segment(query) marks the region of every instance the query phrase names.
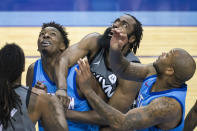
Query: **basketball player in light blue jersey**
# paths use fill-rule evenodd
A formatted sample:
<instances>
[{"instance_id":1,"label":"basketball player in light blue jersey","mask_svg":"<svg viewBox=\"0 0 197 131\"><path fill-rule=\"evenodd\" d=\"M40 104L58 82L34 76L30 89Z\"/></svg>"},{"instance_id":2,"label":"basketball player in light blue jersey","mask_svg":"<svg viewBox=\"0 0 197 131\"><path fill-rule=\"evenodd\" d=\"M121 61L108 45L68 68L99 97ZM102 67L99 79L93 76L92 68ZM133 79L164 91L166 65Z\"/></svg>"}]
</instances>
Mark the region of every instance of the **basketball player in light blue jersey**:
<instances>
[{"instance_id":1,"label":"basketball player in light blue jersey","mask_svg":"<svg viewBox=\"0 0 197 131\"><path fill-rule=\"evenodd\" d=\"M196 64L194 60L190 54L186 51L182 49L178 48L172 49L169 53L164 53L153 63L145 65L137 63L129 62L125 59L121 52L122 48L128 40L126 32L123 28L117 28L112 30L113 34L110 44L110 63L113 70L118 76L128 80L143 81L139 94L137 104L137 108L130 110L125 114L124 114L112 107L107 104L96 95L92 89L88 85L89 80L88 63L87 59L85 62L81 60L78 61L80 69L76 69L77 73L79 77L80 88L88 100L92 108L96 110L99 114L99 115L103 116L107 124L116 129L121 130L130 130L153 131L159 131L164 130L175 131L179 131L183 130L184 126L185 103L185 99L187 87L185 83L187 81L194 75L196 68Z\"/></svg>"},{"instance_id":2,"label":"basketball player in light blue jersey","mask_svg":"<svg viewBox=\"0 0 197 131\"><path fill-rule=\"evenodd\" d=\"M65 32L63 26L60 25L54 22L49 22L51 23L45 23L42 25L42 29L39 35L38 42L37 40L38 47L38 51L39 51L41 55L41 59L39 59L34 63L29 66L28 69L26 77L26 85L30 87L34 87L35 84L39 81L45 85L47 86L47 93L54 94L67 97L66 90L67 89L63 89L57 90L57 89L54 83L54 65L55 65L58 58L61 54L69 45L69 41L67 37L67 32ZM41 125L39 120L39 126Z\"/></svg>"},{"instance_id":3,"label":"basketball player in light blue jersey","mask_svg":"<svg viewBox=\"0 0 197 131\"><path fill-rule=\"evenodd\" d=\"M68 46L69 42L67 38L67 34L64 30L62 26L53 22L51 23L43 24L42 29L39 36L38 43L38 50L41 54L41 59L38 59L36 62L29 66L27 74L27 85L31 87L35 87L34 86L38 81L46 85L47 89L47 93L54 95L56 94L56 90L57 90L55 82L54 84L53 72L54 66L56 63L56 59L61 55L62 51L66 49ZM67 76L68 81L67 85L69 85L67 89L68 94L70 101L70 103L68 109L72 110L81 111L86 111L91 110L90 106L88 104L86 99L84 99L82 93L77 89L76 78L74 67L70 69L70 71L68 77ZM69 131L85 131L89 130L89 131L93 130L96 131L100 128L99 127L94 125L88 124L82 124L74 122L68 121L68 125ZM39 121L39 131L43 131L44 130L42 126L41 121ZM63 90L67 90L65 89L59 89L60 91ZM99 88L94 87L98 90Z\"/></svg>"}]
</instances>

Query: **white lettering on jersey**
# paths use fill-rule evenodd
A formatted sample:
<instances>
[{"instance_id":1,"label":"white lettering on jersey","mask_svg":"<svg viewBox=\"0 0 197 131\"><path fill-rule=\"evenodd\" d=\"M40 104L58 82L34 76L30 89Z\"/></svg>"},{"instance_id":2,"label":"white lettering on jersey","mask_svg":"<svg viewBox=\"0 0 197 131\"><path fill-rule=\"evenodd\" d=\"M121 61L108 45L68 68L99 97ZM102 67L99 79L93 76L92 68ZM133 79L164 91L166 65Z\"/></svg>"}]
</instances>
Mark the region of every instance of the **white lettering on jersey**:
<instances>
[{"instance_id":1,"label":"white lettering on jersey","mask_svg":"<svg viewBox=\"0 0 197 131\"><path fill-rule=\"evenodd\" d=\"M112 92L112 88L113 90L112 85L108 84L106 84L106 82L105 78L98 74L98 75L95 73L93 73L93 74L97 80L98 80L102 87L107 96L110 97L112 96L114 92Z\"/></svg>"},{"instance_id":2,"label":"white lettering on jersey","mask_svg":"<svg viewBox=\"0 0 197 131\"><path fill-rule=\"evenodd\" d=\"M69 96L70 102L68 108L68 109L73 110L74 108L74 103L75 105L74 98L70 97Z\"/></svg>"},{"instance_id":3,"label":"white lettering on jersey","mask_svg":"<svg viewBox=\"0 0 197 131\"><path fill-rule=\"evenodd\" d=\"M103 79L102 82L102 88L103 88L105 93L107 93L107 96L110 97L113 95L112 90L112 86L110 85L106 85L105 79Z\"/></svg>"}]
</instances>

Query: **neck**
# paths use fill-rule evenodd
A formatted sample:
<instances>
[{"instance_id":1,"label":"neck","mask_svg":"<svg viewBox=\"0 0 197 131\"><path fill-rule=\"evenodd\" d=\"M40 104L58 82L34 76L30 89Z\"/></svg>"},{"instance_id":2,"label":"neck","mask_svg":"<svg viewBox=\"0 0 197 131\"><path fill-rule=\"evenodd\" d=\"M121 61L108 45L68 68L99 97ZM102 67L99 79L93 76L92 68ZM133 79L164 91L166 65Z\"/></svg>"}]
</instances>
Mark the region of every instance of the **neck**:
<instances>
[{"instance_id":1,"label":"neck","mask_svg":"<svg viewBox=\"0 0 197 131\"><path fill-rule=\"evenodd\" d=\"M151 92L156 92L163 91L176 88L180 88L181 87L181 83L178 83L171 78L167 77L158 77L156 81L151 90Z\"/></svg>"},{"instance_id":2,"label":"neck","mask_svg":"<svg viewBox=\"0 0 197 131\"><path fill-rule=\"evenodd\" d=\"M12 87L14 87L18 85L21 85L21 79L22 75L12 83Z\"/></svg>"},{"instance_id":3,"label":"neck","mask_svg":"<svg viewBox=\"0 0 197 131\"><path fill-rule=\"evenodd\" d=\"M58 54L51 56L41 56L42 64L44 70L46 74L47 74L51 81L54 81L54 77L53 79L54 74L54 70L57 58L59 58L60 54L59 52Z\"/></svg>"}]
</instances>

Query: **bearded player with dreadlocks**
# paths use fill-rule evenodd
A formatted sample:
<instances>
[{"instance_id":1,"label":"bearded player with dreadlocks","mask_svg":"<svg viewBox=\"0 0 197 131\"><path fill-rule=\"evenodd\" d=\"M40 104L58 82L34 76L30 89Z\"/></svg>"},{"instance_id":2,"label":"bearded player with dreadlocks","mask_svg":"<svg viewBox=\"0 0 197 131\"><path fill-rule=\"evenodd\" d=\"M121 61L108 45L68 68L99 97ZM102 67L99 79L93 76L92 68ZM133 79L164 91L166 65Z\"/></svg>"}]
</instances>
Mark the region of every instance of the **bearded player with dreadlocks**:
<instances>
[{"instance_id":1,"label":"bearded player with dreadlocks","mask_svg":"<svg viewBox=\"0 0 197 131\"><path fill-rule=\"evenodd\" d=\"M111 27L107 28L104 34L92 33L85 36L82 40L75 44L67 48L62 54L58 64L56 64L56 80L57 78L56 85L60 88L66 88L66 77L68 73L68 69L76 63L78 59L87 56L89 62L91 67L91 71L94 76L92 79L96 78L99 83L99 88L101 88L105 94L101 97L111 105L122 112L127 112L127 111L133 102L132 100L135 98L135 95L138 90L139 89L135 87L140 87L140 83L132 81L129 81L117 78L113 73L110 66L109 61L109 54L110 40L112 35L110 30L113 28L120 28L124 29L127 33L127 38L128 36L129 42L121 49L125 57L130 61L140 63L139 59L134 55L139 47L142 36L143 29L141 24L135 17L128 14L125 14L114 21ZM102 125L106 124L102 118L102 116L99 116L96 112L92 111L84 112L79 112L68 110L67 113L67 119L72 120L78 122L82 122Z\"/></svg>"}]
</instances>

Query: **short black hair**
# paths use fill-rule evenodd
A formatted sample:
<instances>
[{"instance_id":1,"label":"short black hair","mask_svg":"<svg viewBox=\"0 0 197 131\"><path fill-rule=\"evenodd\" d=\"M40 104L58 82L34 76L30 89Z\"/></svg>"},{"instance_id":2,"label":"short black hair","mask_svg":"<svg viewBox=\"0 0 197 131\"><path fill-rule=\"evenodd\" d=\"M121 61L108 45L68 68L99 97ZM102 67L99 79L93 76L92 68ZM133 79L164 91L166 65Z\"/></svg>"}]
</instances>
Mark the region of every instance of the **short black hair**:
<instances>
[{"instance_id":1,"label":"short black hair","mask_svg":"<svg viewBox=\"0 0 197 131\"><path fill-rule=\"evenodd\" d=\"M6 44L0 51L0 125L1 123L6 130L6 127L7 129L9 122L14 129L14 127L12 124L10 115L13 108L15 108L19 109L21 114L22 114L21 109L21 105L22 105L20 97L15 91L13 86L17 86L12 83L17 80L21 75L24 70L25 60L24 53L22 49L17 45L14 43L10 43L12 44Z\"/></svg>"},{"instance_id":2,"label":"short black hair","mask_svg":"<svg viewBox=\"0 0 197 131\"><path fill-rule=\"evenodd\" d=\"M134 42L131 44L130 45L130 51L131 49L134 53L135 55L137 51L137 48L139 48L141 39L142 39L143 35L143 30L141 22L138 20L137 19L137 18L129 14L125 14L133 18L136 22L136 24L134 24L134 30L130 35L129 33L128 38L133 35L135 35L135 39L136 38Z\"/></svg>"},{"instance_id":3,"label":"short black hair","mask_svg":"<svg viewBox=\"0 0 197 131\"><path fill-rule=\"evenodd\" d=\"M67 37L68 33L66 32L64 27L61 25L54 22L50 22L48 23L43 23L42 28L42 30L47 27L53 27L57 29L61 34L63 38L66 49L69 45L69 39Z\"/></svg>"}]
</instances>

